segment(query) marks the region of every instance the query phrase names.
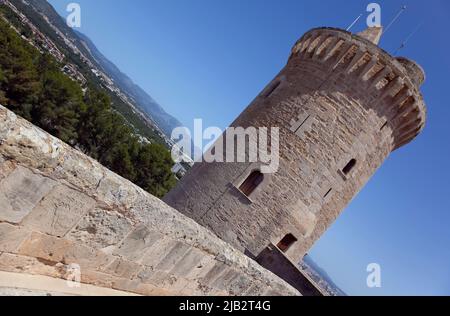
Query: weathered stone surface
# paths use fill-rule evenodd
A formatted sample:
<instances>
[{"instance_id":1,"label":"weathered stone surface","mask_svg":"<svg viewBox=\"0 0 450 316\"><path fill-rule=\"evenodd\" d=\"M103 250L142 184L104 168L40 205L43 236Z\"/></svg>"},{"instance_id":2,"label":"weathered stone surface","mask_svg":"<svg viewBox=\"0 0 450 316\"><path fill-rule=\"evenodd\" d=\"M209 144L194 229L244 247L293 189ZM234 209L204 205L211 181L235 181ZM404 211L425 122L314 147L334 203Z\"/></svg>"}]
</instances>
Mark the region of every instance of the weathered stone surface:
<instances>
[{"instance_id":1,"label":"weathered stone surface","mask_svg":"<svg viewBox=\"0 0 450 316\"><path fill-rule=\"evenodd\" d=\"M4 253L0 255L0 270L9 272L42 275L54 277L63 278L65 274L65 268L63 264L58 264L37 258L12 254Z\"/></svg>"},{"instance_id":2,"label":"weathered stone surface","mask_svg":"<svg viewBox=\"0 0 450 316\"><path fill-rule=\"evenodd\" d=\"M119 244L132 229L132 225L131 221L121 214L117 212L98 209L94 209L86 215L68 235L67 238L87 245L94 248L104 248Z\"/></svg>"},{"instance_id":3,"label":"weathered stone surface","mask_svg":"<svg viewBox=\"0 0 450 316\"><path fill-rule=\"evenodd\" d=\"M227 287L227 292L234 296L237 296L244 295L248 289L252 286L252 283L250 279L246 276L239 273L237 275L230 283Z\"/></svg>"},{"instance_id":4,"label":"weathered stone surface","mask_svg":"<svg viewBox=\"0 0 450 316\"><path fill-rule=\"evenodd\" d=\"M67 145L58 144L60 147L61 163L51 170L51 177L66 181L76 187L81 191L91 196L95 196L97 187L104 176L104 168L92 159L78 152L66 147Z\"/></svg>"},{"instance_id":5,"label":"weathered stone surface","mask_svg":"<svg viewBox=\"0 0 450 316\"><path fill-rule=\"evenodd\" d=\"M133 279L138 273L142 268L142 266L136 263L130 261L117 258L109 265L103 271L116 276L128 279Z\"/></svg>"},{"instance_id":6,"label":"weathered stone surface","mask_svg":"<svg viewBox=\"0 0 450 316\"><path fill-rule=\"evenodd\" d=\"M9 176L9 174L13 172L16 167L16 165L11 161L9 160L5 161L0 155L0 181Z\"/></svg>"},{"instance_id":7,"label":"weathered stone surface","mask_svg":"<svg viewBox=\"0 0 450 316\"><path fill-rule=\"evenodd\" d=\"M173 291L179 293L180 296L189 283L189 281L183 278L177 277L168 273L159 271L158 272L150 273L146 277L142 279L145 284L151 284L160 288L169 289L169 288Z\"/></svg>"},{"instance_id":8,"label":"weathered stone surface","mask_svg":"<svg viewBox=\"0 0 450 316\"><path fill-rule=\"evenodd\" d=\"M212 286L216 280L220 279L228 270L229 266L220 262L216 262L211 270L209 270L207 274L201 279L201 283L205 285Z\"/></svg>"},{"instance_id":9,"label":"weathered stone surface","mask_svg":"<svg viewBox=\"0 0 450 316\"><path fill-rule=\"evenodd\" d=\"M168 289L164 289L150 284L141 283L143 282L139 279L135 279L131 280L127 279L119 279L115 281L114 280L112 288L123 291L127 291L149 296L172 296L179 295L179 293L172 291Z\"/></svg>"},{"instance_id":10,"label":"weathered stone surface","mask_svg":"<svg viewBox=\"0 0 450 316\"><path fill-rule=\"evenodd\" d=\"M169 272L183 257L189 250L190 248L191 247L181 242L177 242L172 248L166 256L156 265L156 269L160 271L162 271Z\"/></svg>"},{"instance_id":11,"label":"weathered stone surface","mask_svg":"<svg viewBox=\"0 0 450 316\"><path fill-rule=\"evenodd\" d=\"M159 233L154 231L150 231L146 226L140 225L133 230L126 238L117 249L114 253L114 255L118 255L126 258L133 261L140 261L144 256L146 250L152 247L152 245L163 238L163 235Z\"/></svg>"},{"instance_id":12,"label":"weathered stone surface","mask_svg":"<svg viewBox=\"0 0 450 316\"><path fill-rule=\"evenodd\" d=\"M31 233L30 231L24 228L15 226L8 224L4 223L0 223L0 252L9 252L14 253L18 249L21 244Z\"/></svg>"},{"instance_id":13,"label":"weathered stone surface","mask_svg":"<svg viewBox=\"0 0 450 316\"><path fill-rule=\"evenodd\" d=\"M2 140L1 149L1 154L6 157L11 158L18 164L24 165L30 168L34 168L40 171L47 171L57 166L59 162L59 156L60 150L68 150L70 147L32 124L18 117L13 113L0 105L0 122L3 122L0 126L0 139Z\"/></svg>"},{"instance_id":14,"label":"weathered stone surface","mask_svg":"<svg viewBox=\"0 0 450 316\"><path fill-rule=\"evenodd\" d=\"M41 232L56 236L63 236L78 222L79 222L82 216L93 208L95 204L94 200L86 195L77 191L71 189L65 186L59 185L54 188L34 209L25 219L23 222L24 225Z\"/></svg>"},{"instance_id":15,"label":"weathered stone surface","mask_svg":"<svg viewBox=\"0 0 450 316\"><path fill-rule=\"evenodd\" d=\"M10 287L8 288L4 287L0 287L0 296L7 297L17 296L34 297L44 297L55 296L60 297L67 296L71 296L64 293L60 293L49 291L41 290L37 290L18 288L14 288Z\"/></svg>"},{"instance_id":16,"label":"weathered stone surface","mask_svg":"<svg viewBox=\"0 0 450 316\"><path fill-rule=\"evenodd\" d=\"M267 286L263 285L262 283L256 282L252 282L250 287L243 293L240 295L245 296L251 296L253 297L258 296L262 296Z\"/></svg>"},{"instance_id":17,"label":"weathered stone surface","mask_svg":"<svg viewBox=\"0 0 450 316\"><path fill-rule=\"evenodd\" d=\"M141 189L136 187L130 182L125 180L121 177L114 173L108 170L104 170L104 175L99 184L96 191L96 194L98 198L108 205L118 205L122 206L126 208L130 207L138 198L138 197L142 195Z\"/></svg>"},{"instance_id":18,"label":"weathered stone surface","mask_svg":"<svg viewBox=\"0 0 450 316\"><path fill-rule=\"evenodd\" d=\"M114 260L113 258L99 251L73 242L65 239L53 237L38 233L33 233L22 245L18 251L19 254L44 260L48 262L68 264L78 264L82 269L101 270Z\"/></svg>"},{"instance_id":19,"label":"weathered stone surface","mask_svg":"<svg viewBox=\"0 0 450 316\"><path fill-rule=\"evenodd\" d=\"M178 261L170 272L170 273L178 276L182 276L186 277L190 275L194 275L198 276L201 269L203 269L203 264L204 258L208 256L195 248L191 248L184 256L180 257Z\"/></svg>"},{"instance_id":20,"label":"weathered stone surface","mask_svg":"<svg viewBox=\"0 0 450 316\"><path fill-rule=\"evenodd\" d=\"M209 272L214 266L216 262L213 256L206 255L195 265L193 269L186 273L186 278L192 280L202 280Z\"/></svg>"},{"instance_id":21,"label":"weathered stone surface","mask_svg":"<svg viewBox=\"0 0 450 316\"><path fill-rule=\"evenodd\" d=\"M168 237L164 237L164 238L159 240L155 243L146 251L144 256L142 259L142 264L151 267L155 268L178 242Z\"/></svg>"},{"instance_id":22,"label":"weathered stone surface","mask_svg":"<svg viewBox=\"0 0 450 316\"><path fill-rule=\"evenodd\" d=\"M21 221L33 208L52 188L55 184L55 182L40 175L35 174L23 167L19 167L0 183L0 220L6 221L12 223L20 223Z\"/></svg>"},{"instance_id":23,"label":"weathered stone surface","mask_svg":"<svg viewBox=\"0 0 450 316\"><path fill-rule=\"evenodd\" d=\"M35 232L33 232L29 238L25 240L18 251L19 254L22 255L46 260L52 262L63 262L67 250L74 244L67 240L50 236Z\"/></svg>"},{"instance_id":24,"label":"weathered stone surface","mask_svg":"<svg viewBox=\"0 0 450 316\"><path fill-rule=\"evenodd\" d=\"M239 276L238 272L231 268L228 268L226 272L212 283L212 287L224 290L228 290L228 286Z\"/></svg>"}]
</instances>

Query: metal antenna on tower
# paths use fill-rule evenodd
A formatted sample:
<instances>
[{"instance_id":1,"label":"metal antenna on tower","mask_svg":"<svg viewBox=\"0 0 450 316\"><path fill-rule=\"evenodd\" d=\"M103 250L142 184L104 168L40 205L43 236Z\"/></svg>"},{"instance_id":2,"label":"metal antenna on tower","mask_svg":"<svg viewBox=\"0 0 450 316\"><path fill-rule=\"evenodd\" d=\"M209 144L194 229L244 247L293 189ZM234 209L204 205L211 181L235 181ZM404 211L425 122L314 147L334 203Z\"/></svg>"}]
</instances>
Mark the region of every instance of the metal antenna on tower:
<instances>
[{"instance_id":1,"label":"metal antenna on tower","mask_svg":"<svg viewBox=\"0 0 450 316\"><path fill-rule=\"evenodd\" d=\"M400 10L397 14L384 30L382 34L384 35L390 28L399 18L407 8L407 6L405 5L403 5Z\"/></svg>"},{"instance_id":2,"label":"metal antenna on tower","mask_svg":"<svg viewBox=\"0 0 450 316\"><path fill-rule=\"evenodd\" d=\"M360 14L355 20L346 30L349 31L350 31L350 30L360 19L363 15L364 14Z\"/></svg>"},{"instance_id":3,"label":"metal antenna on tower","mask_svg":"<svg viewBox=\"0 0 450 316\"><path fill-rule=\"evenodd\" d=\"M404 48L412 37L420 30L424 23L425 22L421 22L406 38L401 44L399 48L395 51L393 55L396 56L400 50Z\"/></svg>"}]
</instances>

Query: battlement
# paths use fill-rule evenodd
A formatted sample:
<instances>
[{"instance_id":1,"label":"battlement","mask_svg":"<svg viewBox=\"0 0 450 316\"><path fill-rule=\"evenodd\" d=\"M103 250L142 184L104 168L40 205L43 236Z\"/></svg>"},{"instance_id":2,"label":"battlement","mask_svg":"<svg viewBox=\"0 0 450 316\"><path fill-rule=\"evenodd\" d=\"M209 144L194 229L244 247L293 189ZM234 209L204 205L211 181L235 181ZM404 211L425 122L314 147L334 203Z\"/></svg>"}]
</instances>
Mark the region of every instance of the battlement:
<instances>
[{"instance_id":1,"label":"battlement","mask_svg":"<svg viewBox=\"0 0 450 316\"><path fill-rule=\"evenodd\" d=\"M346 31L334 28L316 28L306 33L293 47L289 61L297 59L321 64L329 70L330 76L325 80L332 80L338 77L344 82L353 82L359 85L359 90L373 97L373 109L386 119L386 124L392 128L392 150L400 148L413 140L424 129L426 118L426 107L421 93L419 89L425 78L424 70L416 63L403 57L397 58L393 57L379 47L372 41L364 37L364 33L356 35Z\"/></svg>"},{"instance_id":2,"label":"battlement","mask_svg":"<svg viewBox=\"0 0 450 316\"><path fill-rule=\"evenodd\" d=\"M145 295L299 295L299 293L285 282L221 240L211 232L133 184L108 170L95 161L0 106L0 293L70 294L77 295L122 295L126 293ZM65 286L65 280L71 272L71 265L79 266L82 286L79 290Z\"/></svg>"}]
</instances>

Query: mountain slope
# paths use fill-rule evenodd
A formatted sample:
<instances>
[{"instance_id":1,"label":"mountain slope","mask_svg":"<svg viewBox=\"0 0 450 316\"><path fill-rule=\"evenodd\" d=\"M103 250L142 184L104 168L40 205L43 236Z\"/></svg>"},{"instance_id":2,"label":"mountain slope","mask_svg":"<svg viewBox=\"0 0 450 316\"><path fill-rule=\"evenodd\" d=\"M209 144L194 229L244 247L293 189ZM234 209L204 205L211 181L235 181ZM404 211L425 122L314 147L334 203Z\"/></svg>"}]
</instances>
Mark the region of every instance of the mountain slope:
<instances>
[{"instance_id":1,"label":"mountain slope","mask_svg":"<svg viewBox=\"0 0 450 316\"><path fill-rule=\"evenodd\" d=\"M167 113L165 111L157 102L140 87L133 82L126 74L122 73L118 67L109 60L99 51L95 45L87 36L79 32L75 32L83 44L95 61L115 82L125 93L135 101L137 106L150 115L153 119L164 132L166 135L170 136L174 128L182 125L179 121Z\"/></svg>"},{"instance_id":2,"label":"mountain slope","mask_svg":"<svg viewBox=\"0 0 450 316\"><path fill-rule=\"evenodd\" d=\"M137 85L115 65L102 54L91 40L87 36L68 27L65 21L46 0L27 0L27 3L38 12L43 14L48 18L49 22L58 28L90 61L112 79L121 91L134 101L134 105L136 106L152 119L169 139L174 128L182 125L177 119L167 113L150 95ZM14 0L14 2L23 2L20 0Z\"/></svg>"},{"instance_id":3,"label":"mountain slope","mask_svg":"<svg viewBox=\"0 0 450 316\"><path fill-rule=\"evenodd\" d=\"M324 285L325 282L326 287L329 287L336 294L340 296L347 296L347 294L342 290L335 283L326 271L321 267L309 256L305 256L303 260L303 264L305 264L309 268L310 272L314 274L322 280L321 284Z\"/></svg>"}]
</instances>

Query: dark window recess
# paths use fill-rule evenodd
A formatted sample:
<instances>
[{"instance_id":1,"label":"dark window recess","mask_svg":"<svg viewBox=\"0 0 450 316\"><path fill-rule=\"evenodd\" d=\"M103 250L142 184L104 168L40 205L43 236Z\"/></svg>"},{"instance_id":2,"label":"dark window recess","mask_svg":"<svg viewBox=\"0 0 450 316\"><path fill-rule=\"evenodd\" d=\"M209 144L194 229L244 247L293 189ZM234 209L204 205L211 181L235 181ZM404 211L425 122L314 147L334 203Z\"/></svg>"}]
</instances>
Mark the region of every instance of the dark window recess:
<instances>
[{"instance_id":1,"label":"dark window recess","mask_svg":"<svg viewBox=\"0 0 450 316\"><path fill-rule=\"evenodd\" d=\"M277 246L282 252L286 253L293 244L299 240L294 236L292 234L288 234L279 242Z\"/></svg>"},{"instance_id":2,"label":"dark window recess","mask_svg":"<svg viewBox=\"0 0 450 316\"><path fill-rule=\"evenodd\" d=\"M246 196L250 196L255 190L263 181L264 179L264 175L259 171L253 171L241 185L239 188L241 192L245 194Z\"/></svg>"},{"instance_id":3,"label":"dark window recess","mask_svg":"<svg viewBox=\"0 0 450 316\"><path fill-rule=\"evenodd\" d=\"M324 196L324 198L328 197L332 191L332 188L330 188Z\"/></svg>"},{"instance_id":4,"label":"dark window recess","mask_svg":"<svg viewBox=\"0 0 450 316\"><path fill-rule=\"evenodd\" d=\"M357 162L356 159L352 159L344 168L342 171L345 175L348 175L353 169L355 167Z\"/></svg>"},{"instance_id":5,"label":"dark window recess","mask_svg":"<svg viewBox=\"0 0 450 316\"><path fill-rule=\"evenodd\" d=\"M281 83L281 81L276 81L278 82L273 83L268 90L264 96L266 98L270 97L280 85Z\"/></svg>"},{"instance_id":6,"label":"dark window recess","mask_svg":"<svg viewBox=\"0 0 450 316\"><path fill-rule=\"evenodd\" d=\"M380 129L380 131L384 130L387 126L388 124L387 120Z\"/></svg>"}]
</instances>

